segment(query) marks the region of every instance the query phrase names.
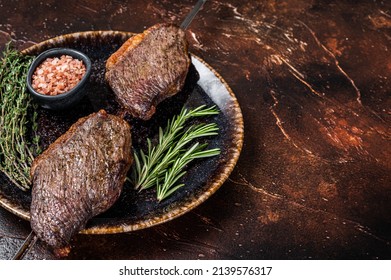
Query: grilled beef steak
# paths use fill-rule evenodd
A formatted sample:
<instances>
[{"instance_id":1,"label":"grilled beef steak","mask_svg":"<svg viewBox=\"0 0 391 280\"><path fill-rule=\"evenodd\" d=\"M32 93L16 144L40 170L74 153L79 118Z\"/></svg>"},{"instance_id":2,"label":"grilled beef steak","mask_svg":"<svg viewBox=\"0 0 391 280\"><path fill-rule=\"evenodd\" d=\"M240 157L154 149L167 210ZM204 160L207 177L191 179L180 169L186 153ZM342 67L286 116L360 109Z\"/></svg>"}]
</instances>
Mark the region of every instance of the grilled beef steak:
<instances>
[{"instance_id":1,"label":"grilled beef steak","mask_svg":"<svg viewBox=\"0 0 391 280\"><path fill-rule=\"evenodd\" d=\"M40 239L55 249L55 253L61 257L69 253L68 244L72 236L84 227L90 218L105 211L112 206L119 196L132 161L131 152L131 134L129 124L119 117L108 114L102 110L80 119L64 134L53 143L38 157L34 161L31 168L31 177L33 182L31 211L31 227Z\"/></svg>"},{"instance_id":2,"label":"grilled beef steak","mask_svg":"<svg viewBox=\"0 0 391 280\"><path fill-rule=\"evenodd\" d=\"M124 109L135 117L148 121L155 112L156 106L163 100L179 92L183 87L190 63L190 57L188 51L188 44L185 37L185 32L176 26L171 24L157 24L148 29L141 34L136 35L127 40L107 61L106 66L106 79L111 87L115 95L117 100Z\"/></svg>"}]
</instances>

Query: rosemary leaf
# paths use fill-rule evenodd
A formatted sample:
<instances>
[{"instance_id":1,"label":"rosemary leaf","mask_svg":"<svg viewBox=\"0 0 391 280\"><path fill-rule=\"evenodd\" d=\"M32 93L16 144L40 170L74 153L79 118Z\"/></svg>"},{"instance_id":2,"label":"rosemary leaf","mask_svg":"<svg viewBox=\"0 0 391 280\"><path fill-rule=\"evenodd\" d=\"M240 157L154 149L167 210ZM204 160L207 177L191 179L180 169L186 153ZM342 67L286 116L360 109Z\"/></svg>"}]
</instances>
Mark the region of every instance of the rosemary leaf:
<instances>
[{"instance_id":1,"label":"rosemary leaf","mask_svg":"<svg viewBox=\"0 0 391 280\"><path fill-rule=\"evenodd\" d=\"M189 163L195 159L199 158L203 158L215 156L221 152L219 148L207 150L202 150L208 145L201 145L197 142L188 150L177 158L170 169L165 173L165 179L163 183L157 185L157 197L158 201L165 199L178 189L184 186L184 183L175 185L178 180L186 174L186 170L185 172L184 169Z\"/></svg>"}]
</instances>

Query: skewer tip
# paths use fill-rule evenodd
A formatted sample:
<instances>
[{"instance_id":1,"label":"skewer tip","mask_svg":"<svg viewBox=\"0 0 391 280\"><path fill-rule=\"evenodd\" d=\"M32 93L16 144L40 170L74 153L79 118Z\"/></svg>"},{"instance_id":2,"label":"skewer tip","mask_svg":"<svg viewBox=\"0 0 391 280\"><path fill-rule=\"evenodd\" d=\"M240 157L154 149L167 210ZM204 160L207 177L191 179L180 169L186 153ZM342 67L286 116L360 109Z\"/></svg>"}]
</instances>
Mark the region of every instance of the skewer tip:
<instances>
[{"instance_id":1,"label":"skewer tip","mask_svg":"<svg viewBox=\"0 0 391 280\"><path fill-rule=\"evenodd\" d=\"M31 231L29 235L27 237L22 245L19 249L17 253L13 256L12 260L22 260L25 256L32 248L36 242L39 236L35 235L34 231Z\"/></svg>"}]
</instances>

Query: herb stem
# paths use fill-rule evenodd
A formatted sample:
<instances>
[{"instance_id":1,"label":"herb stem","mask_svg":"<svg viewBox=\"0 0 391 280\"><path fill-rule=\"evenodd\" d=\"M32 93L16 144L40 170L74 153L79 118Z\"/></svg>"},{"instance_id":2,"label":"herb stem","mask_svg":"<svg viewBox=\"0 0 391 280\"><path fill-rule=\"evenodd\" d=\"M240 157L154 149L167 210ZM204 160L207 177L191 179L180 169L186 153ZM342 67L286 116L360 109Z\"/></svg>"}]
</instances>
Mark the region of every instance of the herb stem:
<instances>
[{"instance_id":1,"label":"herb stem","mask_svg":"<svg viewBox=\"0 0 391 280\"><path fill-rule=\"evenodd\" d=\"M30 177L29 170L35 155L39 153L39 139L36 133L37 123L37 114L34 110L37 108L28 94L26 90L25 81L28 69L33 57L24 56L12 48L9 42L3 53L0 63L0 163L0 171L4 173L10 180L14 184L22 190L28 190L30 183ZM30 142L27 134L31 131L34 136ZM29 117L32 110L32 118Z\"/></svg>"}]
</instances>

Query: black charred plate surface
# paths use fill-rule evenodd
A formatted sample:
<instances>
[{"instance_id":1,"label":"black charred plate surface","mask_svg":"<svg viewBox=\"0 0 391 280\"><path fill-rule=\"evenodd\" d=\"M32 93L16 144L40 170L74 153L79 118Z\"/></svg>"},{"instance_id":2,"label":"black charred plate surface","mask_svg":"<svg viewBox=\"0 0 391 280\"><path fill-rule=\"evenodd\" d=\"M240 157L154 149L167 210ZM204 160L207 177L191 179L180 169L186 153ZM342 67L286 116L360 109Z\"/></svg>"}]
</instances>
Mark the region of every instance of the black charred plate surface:
<instances>
[{"instance_id":1,"label":"black charred plate surface","mask_svg":"<svg viewBox=\"0 0 391 280\"><path fill-rule=\"evenodd\" d=\"M189 168L183 180L186 185L169 198L158 204L154 190L135 191L130 183L125 184L122 195L113 207L103 214L92 219L83 233L97 234L127 232L148 227L168 221L189 211L204 201L218 189L227 178L233 169L241 151L243 140L243 124L241 112L235 96L229 87L219 75L209 66L199 58L192 56L192 64L184 87L181 92L173 97L162 102L157 108L157 112L150 121L140 121L124 115L125 119L132 125L132 139L134 148L145 148L145 138L156 138L159 126L164 127L169 119L179 112L183 106L194 108L204 104L208 106L216 105L220 111L219 115L197 120L205 122L216 122L219 127L219 136L207 139L210 148L218 147L222 150L220 156L194 162ZM44 149L68 129L79 118L101 109L113 114L122 115L121 109L114 100L112 92L104 80L105 62L110 55L119 48L126 39L133 35L132 33L109 31L95 31L69 34L51 39L26 49L25 54L36 55L47 49L55 47L67 47L82 51L90 57L93 67L85 99L77 106L70 110L54 112L39 108L39 134L41 138L41 144ZM29 219L29 209L31 201L31 193L21 191L10 183L4 175L0 173L0 202L2 206L24 219Z\"/></svg>"}]
</instances>

